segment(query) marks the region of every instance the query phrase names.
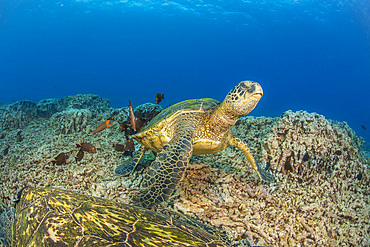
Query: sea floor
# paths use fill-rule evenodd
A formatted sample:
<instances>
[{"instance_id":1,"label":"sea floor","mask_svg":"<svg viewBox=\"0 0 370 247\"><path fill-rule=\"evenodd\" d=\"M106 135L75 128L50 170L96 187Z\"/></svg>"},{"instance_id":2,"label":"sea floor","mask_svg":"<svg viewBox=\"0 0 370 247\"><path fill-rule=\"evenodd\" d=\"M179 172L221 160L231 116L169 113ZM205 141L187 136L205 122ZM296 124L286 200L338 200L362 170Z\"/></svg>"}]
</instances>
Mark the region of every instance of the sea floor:
<instances>
[{"instance_id":1,"label":"sea floor","mask_svg":"<svg viewBox=\"0 0 370 247\"><path fill-rule=\"evenodd\" d=\"M212 155L193 156L182 180L168 202L164 202L154 209L160 213L169 208L200 220L225 232L235 246L257 245L262 246L370 246L370 182L368 149L361 153L363 142L345 123L328 120L323 116L313 113L287 111L277 118L258 117L243 117L232 130L248 143L258 163L275 176L275 181L270 183L261 182L240 151L233 147ZM4 121L4 115L10 112L3 112L0 146L1 155L0 172L0 209L14 205L19 191L25 186L61 188L129 204L131 196L137 192L145 169L140 170L127 177L117 176L114 171L127 157L113 148L113 144L125 144L126 140L124 133L118 131L119 123L95 135L90 133L115 110L123 118L127 117L127 108L95 112L88 109L78 109L76 114L66 114L65 119L56 117L57 112L48 117L34 118L17 128L6 128L8 122ZM78 151L77 144L83 140L94 145L97 149L96 153L86 153L81 161L76 162L74 157ZM58 166L52 162L62 151L70 156L67 163ZM59 126L71 121L80 126ZM75 118L86 116L80 121ZM135 149L140 147L136 142Z\"/></svg>"}]
</instances>

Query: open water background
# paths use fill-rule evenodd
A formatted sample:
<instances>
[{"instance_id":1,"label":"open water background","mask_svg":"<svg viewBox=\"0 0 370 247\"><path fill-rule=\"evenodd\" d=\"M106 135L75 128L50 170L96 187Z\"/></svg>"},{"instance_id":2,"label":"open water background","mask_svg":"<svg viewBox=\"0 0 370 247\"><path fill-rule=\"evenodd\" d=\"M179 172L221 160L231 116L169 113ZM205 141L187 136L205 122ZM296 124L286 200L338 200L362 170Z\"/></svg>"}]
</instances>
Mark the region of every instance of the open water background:
<instances>
[{"instance_id":1,"label":"open water background","mask_svg":"<svg viewBox=\"0 0 370 247\"><path fill-rule=\"evenodd\" d=\"M160 103L164 107L185 99L209 97L222 101L227 92L242 80L253 80L259 82L264 90L264 96L251 115L258 116L278 116L286 110L304 110L321 114L328 118L347 122L357 133L370 141L370 2L365 0L341 1L337 0L285 1L236 0L220 1L211 0L153 1L149 0L135 1L68 0L64 1L36 0L0 0L0 102L7 104L24 99L36 101L47 98L61 98L68 95L91 93L110 99L112 107L125 107L130 99L134 106L147 102L154 102L155 93L165 93L165 101Z\"/></svg>"}]
</instances>

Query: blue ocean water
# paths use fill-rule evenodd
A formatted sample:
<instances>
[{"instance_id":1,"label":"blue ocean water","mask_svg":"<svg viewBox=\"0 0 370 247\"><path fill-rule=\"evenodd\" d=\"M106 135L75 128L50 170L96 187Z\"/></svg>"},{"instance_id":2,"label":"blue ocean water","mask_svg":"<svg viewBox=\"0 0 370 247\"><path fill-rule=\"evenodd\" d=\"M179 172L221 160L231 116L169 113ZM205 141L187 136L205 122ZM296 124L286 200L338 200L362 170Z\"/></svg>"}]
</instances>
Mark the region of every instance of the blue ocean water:
<instances>
[{"instance_id":1,"label":"blue ocean water","mask_svg":"<svg viewBox=\"0 0 370 247\"><path fill-rule=\"evenodd\" d=\"M24 99L36 101L47 98L61 98L68 95L91 93L110 99L113 107L127 106L130 99L134 106L150 101L154 102L155 93L165 93L165 100L161 103L164 107L185 99L209 97L222 101L227 92L242 80L253 80L259 82L264 90L264 96L251 115L258 116L278 116L286 110L306 110L324 115L328 118L347 122L359 135L370 141L370 8L368 0L341 1L337 0L274 0L230 0L226 1L196 0L155 1L147 0L132 1L70 0L63 1L35 0L0 0L0 102L7 104Z\"/></svg>"}]
</instances>

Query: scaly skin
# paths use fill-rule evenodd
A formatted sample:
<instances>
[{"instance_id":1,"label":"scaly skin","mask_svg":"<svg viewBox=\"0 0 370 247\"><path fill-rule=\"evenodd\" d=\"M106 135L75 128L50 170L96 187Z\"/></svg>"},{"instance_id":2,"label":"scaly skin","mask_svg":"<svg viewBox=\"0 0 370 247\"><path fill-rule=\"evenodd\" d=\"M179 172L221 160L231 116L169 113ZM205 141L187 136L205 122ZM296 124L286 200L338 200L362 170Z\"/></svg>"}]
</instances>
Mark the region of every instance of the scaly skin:
<instances>
[{"instance_id":1,"label":"scaly skin","mask_svg":"<svg viewBox=\"0 0 370 247\"><path fill-rule=\"evenodd\" d=\"M195 222L191 224L159 214L149 210L100 198L79 194L75 192L53 188L33 188L27 187L22 193L20 201L17 205L12 226L12 237L6 240L11 241L11 246L97 246L125 246L129 247L166 246L229 246L228 242L223 235L214 229L211 234L201 227Z\"/></svg>"}]
</instances>

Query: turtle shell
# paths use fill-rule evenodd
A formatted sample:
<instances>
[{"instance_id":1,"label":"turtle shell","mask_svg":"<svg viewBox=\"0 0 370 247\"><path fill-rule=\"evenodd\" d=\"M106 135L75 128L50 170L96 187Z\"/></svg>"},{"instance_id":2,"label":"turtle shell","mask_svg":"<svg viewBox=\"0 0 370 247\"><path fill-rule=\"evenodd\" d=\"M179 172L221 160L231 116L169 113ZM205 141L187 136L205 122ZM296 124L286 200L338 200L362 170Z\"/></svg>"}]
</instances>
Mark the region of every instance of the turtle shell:
<instances>
[{"instance_id":1,"label":"turtle shell","mask_svg":"<svg viewBox=\"0 0 370 247\"><path fill-rule=\"evenodd\" d=\"M74 192L50 188L27 188L23 191L20 201L17 205L13 230L13 245L20 246L225 246L217 234L212 234L193 225L141 208L90 196L82 195Z\"/></svg>"},{"instance_id":2,"label":"turtle shell","mask_svg":"<svg viewBox=\"0 0 370 247\"><path fill-rule=\"evenodd\" d=\"M168 107L162 111L157 115L138 133L134 136L142 136L147 134L150 135L154 132L159 131L163 126L164 120L170 121L174 117L175 113L179 113L181 111L207 111L216 106L220 104L220 102L214 99L208 98L203 98L201 99L193 99L187 100L180 102Z\"/></svg>"}]
</instances>

